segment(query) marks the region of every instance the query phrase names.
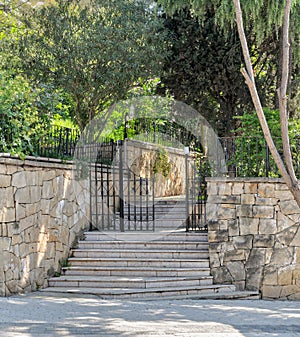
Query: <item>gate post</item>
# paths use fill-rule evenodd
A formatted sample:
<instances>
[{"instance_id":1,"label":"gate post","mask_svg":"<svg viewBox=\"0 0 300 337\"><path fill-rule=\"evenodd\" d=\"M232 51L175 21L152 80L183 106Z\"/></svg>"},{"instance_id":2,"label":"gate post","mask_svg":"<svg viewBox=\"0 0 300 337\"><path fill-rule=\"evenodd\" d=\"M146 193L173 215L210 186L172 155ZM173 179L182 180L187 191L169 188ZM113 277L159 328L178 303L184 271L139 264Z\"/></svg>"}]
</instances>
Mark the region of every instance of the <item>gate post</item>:
<instances>
[{"instance_id":1,"label":"gate post","mask_svg":"<svg viewBox=\"0 0 300 337\"><path fill-rule=\"evenodd\" d=\"M189 176L188 161L189 151L189 147L185 147L184 149L185 159L185 171L186 189L186 232L190 231L189 230L190 225L189 208Z\"/></svg>"},{"instance_id":2,"label":"gate post","mask_svg":"<svg viewBox=\"0 0 300 337\"><path fill-rule=\"evenodd\" d=\"M120 231L123 232L124 232L124 188L123 181L124 177L123 170L123 144L121 141L121 144L119 152L119 186L120 210Z\"/></svg>"}]
</instances>

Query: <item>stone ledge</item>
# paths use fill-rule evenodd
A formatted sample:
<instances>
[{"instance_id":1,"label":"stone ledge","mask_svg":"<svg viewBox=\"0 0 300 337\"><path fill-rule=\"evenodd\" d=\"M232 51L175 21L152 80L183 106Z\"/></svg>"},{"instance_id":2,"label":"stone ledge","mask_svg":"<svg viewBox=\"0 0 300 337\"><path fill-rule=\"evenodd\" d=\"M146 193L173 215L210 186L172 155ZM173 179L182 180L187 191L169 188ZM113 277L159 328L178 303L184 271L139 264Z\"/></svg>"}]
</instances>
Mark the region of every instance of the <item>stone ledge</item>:
<instances>
[{"instance_id":1,"label":"stone ledge","mask_svg":"<svg viewBox=\"0 0 300 337\"><path fill-rule=\"evenodd\" d=\"M19 166L23 167L24 166L28 166L44 168L51 168L68 169L72 169L75 162L71 161L66 161L59 159L57 159L42 157L26 156L24 160L21 160L19 156L8 154L10 153L0 153L0 164L9 165Z\"/></svg>"},{"instance_id":2,"label":"stone ledge","mask_svg":"<svg viewBox=\"0 0 300 337\"><path fill-rule=\"evenodd\" d=\"M251 178L245 177L236 178L226 177L207 177L206 180L208 182L222 182L227 183L231 182L235 183L237 182L256 183L280 183L285 184L284 180L282 178L278 178L258 177L249 177ZM300 181L299 179L299 183L300 185Z\"/></svg>"}]
</instances>

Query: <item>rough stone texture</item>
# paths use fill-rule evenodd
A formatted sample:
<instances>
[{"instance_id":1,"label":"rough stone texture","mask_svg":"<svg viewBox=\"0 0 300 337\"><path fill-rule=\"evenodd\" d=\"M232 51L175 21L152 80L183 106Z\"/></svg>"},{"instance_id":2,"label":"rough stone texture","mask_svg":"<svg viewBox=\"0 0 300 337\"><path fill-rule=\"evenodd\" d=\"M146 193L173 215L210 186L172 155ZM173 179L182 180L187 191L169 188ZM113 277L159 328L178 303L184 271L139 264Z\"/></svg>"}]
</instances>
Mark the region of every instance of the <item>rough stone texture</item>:
<instances>
[{"instance_id":1,"label":"rough stone texture","mask_svg":"<svg viewBox=\"0 0 300 337\"><path fill-rule=\"evenodd\" d=\"M181 195L185 193L185 159L184 150L176 149L169 147L164 147L166 157L170 166L170 172L168 176L164 176L159 172L155 174L155 189L154 193L156 197L163 196ZM134 140L126 140L126 148L127 162L130 169L140 177L147 178L154 176L153 168L159 148L157 145L154 145L140 141ZM152 191L149 192L151 195Z\"/></svg>"},{"instance_id":2,"label":"rough stone texture","mask_svg":"<svg viewBox=\"0 0 300 337\"><path fill-rule=\"evenodd\" d=\"M296 300L300 300L300 210L283 180L266 178L208 178L208 192L207 215L209 223L214 225L208 227L208 232L210 252L210 264L215 283L234 283L239 290L259 290L264 298L276 298ZM227 230L221 230L220 223L227 224Z\"/></svg>"},{"instance_id":3,"label":"rough stone texture","mask_svg":"<svg viewBox=\"0 0 300 337\"><path fill-rule=\"evenodd\" d=\"M68 257L70 250L76 238L86 226L88 222L89 213L88 180L76 181L73 177L72 165L68 165L55 161L21 160L6 156L0 156L0 279L0 296L8 296L14 293L26 292L47 286L47 277L60 272L61 265Z\"/></svg>"}]
</instances>

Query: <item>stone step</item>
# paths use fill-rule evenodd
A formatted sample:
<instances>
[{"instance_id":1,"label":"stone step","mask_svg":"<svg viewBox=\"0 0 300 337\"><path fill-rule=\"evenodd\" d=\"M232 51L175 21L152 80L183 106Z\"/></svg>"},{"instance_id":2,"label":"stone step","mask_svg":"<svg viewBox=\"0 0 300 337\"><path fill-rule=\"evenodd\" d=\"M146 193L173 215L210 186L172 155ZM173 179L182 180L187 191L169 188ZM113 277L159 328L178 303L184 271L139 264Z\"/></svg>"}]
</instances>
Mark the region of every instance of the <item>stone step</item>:
<instances>
[{"instance_id":1,"label":"stone step","mask_svg":"<svg viewBox=\"0 0 300 337\"><path fill-rule=\"evenodd\" d=\"M72 266L95 266L118 267L156 267L179 268L191 268L189 267L197 268L209 268L209 263L208 259L153 259L133 258L129 259L119 258L113 258L109 257L105 258L91 258L70 257L68 263Z\"/></svg>"},{"instance_id":2,"label":"stone step","mask_svg":"<svg viewBox=\"0 0 300 337\"><path fill-rule=\"evenodd\" d=\"M89 258L103 258L107 257L114 258L133 259L133 258L137 259L142 258L150 260L151 259L208 259L209 255L207 250L181 250L183 251L175 250L158 250L130 249L118 249L74 249L72 253L72 257Z\"/></svg>"},{"instance_id":3,"label":"stone step","mask_svg":"<svg viewBox=\"0 0 300 337\"><path fill-rule=\"evenodd\" d=\"M222 293L228 295L228 293L234 293L235 287L231 285L204 285L200 286L184 287L154 288L143 289L135 288L124 288L120 289L116 288L89 288L81 287L83 288L75 287L50 287L40 290L44 292L58 293L81 294L87 294L96 295L102 298L116 298L134 298L153 299L157 298L161 299L166 298L182 296L183 299L190 295L199 297L204 296L204 297L211 296L214 294L218 295L219 299Z\"/></svg>"},{"instance_id":4,"label":"stone step","mask_svg":"<svg viewBox=\"0 0 300 337\"><path fill-rule=\"evenodd\" d=\"M127 288L134 288L143 289L154 288L183 287L189 287L207 285L212 285L212 276L198 277L175 277L169 278L157 277L153 278L139 277L116 277L92 276L64 275L66 276L54 277L49 279L48 283L50 287L76 287L99 288L120 288L118 289Z\"/></svg>"},{"instance_id":5,"label":"stone step","mask_svg":"<svg viewBox=\"0 0 300 337\"><path fill-rule=\"evenodd\" d=\"M161 248L165 250L167 249L180 250L184 250L199 249L201 250L208 249L208 243L204 242L187 242L165 241L151 241L147 242L137 241L108 241L110 240L104 241L94 241L88 240L90 241L79 241L77 247L77 248L82 249L132 249L157 249Z\"/></svg>"},{"instance_id":6,"label":"stone step","mask_svg":"<svg viewBox=\"0 0 300 337\"><path fill-rule=\"evenodd\" d=\"M145 242L154 241L175 241L180 244L186 242L208 242L208 236L207 232L185 232L185 228L181 230L179 230L160 232L127 232L113 231L107 232L93 231L84 233L85 241L105 241L109 240L130 241L141 241Z\"/></svg>"},{"instance_id":7,"label":"stone step","mask_svg":"<svg viewBox=\"0 0 300 337\"><path fill-rule=\"evenodd\" d=\"M103 267L79 266L73 266L71 267L64 267L62 270L64 275L97 276L129 276L166 277L192 277L190 276L199 277L210 276L210 268L166 268L150 268L142 267L144 268L134 267L109 267L111 268Z\"/></svg>"}]
</instances>

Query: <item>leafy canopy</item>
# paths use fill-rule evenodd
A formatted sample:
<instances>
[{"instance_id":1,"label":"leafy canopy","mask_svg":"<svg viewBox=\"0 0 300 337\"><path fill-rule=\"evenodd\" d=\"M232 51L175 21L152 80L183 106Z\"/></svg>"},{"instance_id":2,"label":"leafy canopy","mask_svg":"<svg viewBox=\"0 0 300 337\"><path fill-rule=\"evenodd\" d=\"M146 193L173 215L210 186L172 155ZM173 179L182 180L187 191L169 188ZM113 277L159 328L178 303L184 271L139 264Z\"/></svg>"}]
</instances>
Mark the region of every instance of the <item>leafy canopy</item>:
<instances>
[{"instance_id":1,"label":"leafy canopy","mask_svg":"<svg viewBox=\"0 0 300 337\"><path fill-rule=\"evenodd\" d=\"M164 35L159 33L160 25L153 9L146 6L142 1L124 0L89 0L84 2L77 0L64 1L58 0L57 3L28 9L23 13L22 20L27 25L27 32L20 40L18 45L21 62L21 67L26 74L38 82L51 83L71 95L75 103L74 117L81 129L99 112L114 101L124 98L129 90L139 78L147 78L152 77L159 72L164 50Z\"/></svg>"},{"instance_id":2,"label":"leafy canopy","mask_svg":"<svg viewBox=\"0 0 300 337\"><path fill-rule=\"evenodd\" d=\"M259 44L263 42L267 37L278 31L278 28L282 26L285 1L273 0L240 0L244 17L248 19L244 21L246 30L251 31L255 36L256 43ZM190 9L196 18L197 17L201 22L205 15L207 8L209 8L215 12L215 22L227 31L235 25L235 18L234 5L232 0L217 0L213 1L209 0L158 0L158 2L168 14L172 15L177 11L186 9ZM291 17L291 40L294 41L294 53L297 60L300 64L300 48L299 44L300 32L299 28L300 16L300 0L294 0L292 4Z\"/></svg>"}]
</instances>

